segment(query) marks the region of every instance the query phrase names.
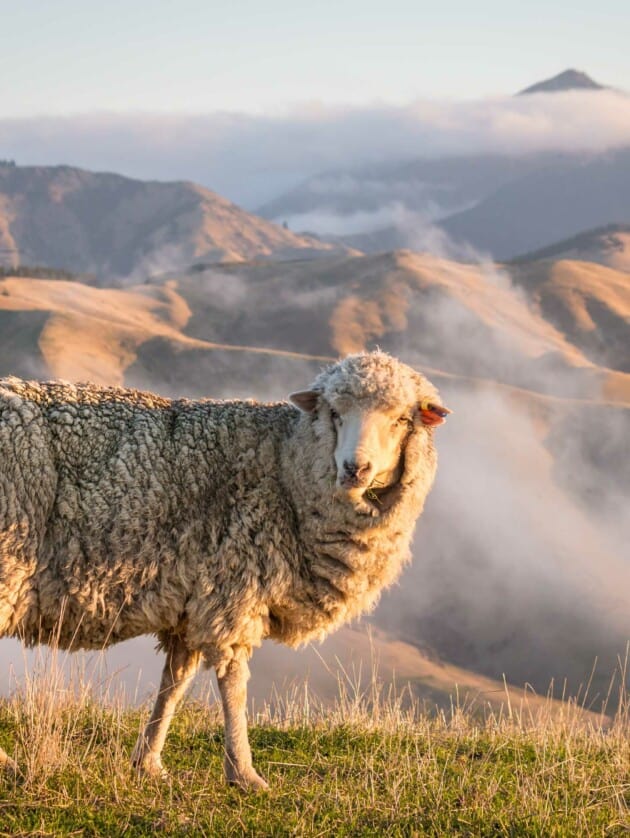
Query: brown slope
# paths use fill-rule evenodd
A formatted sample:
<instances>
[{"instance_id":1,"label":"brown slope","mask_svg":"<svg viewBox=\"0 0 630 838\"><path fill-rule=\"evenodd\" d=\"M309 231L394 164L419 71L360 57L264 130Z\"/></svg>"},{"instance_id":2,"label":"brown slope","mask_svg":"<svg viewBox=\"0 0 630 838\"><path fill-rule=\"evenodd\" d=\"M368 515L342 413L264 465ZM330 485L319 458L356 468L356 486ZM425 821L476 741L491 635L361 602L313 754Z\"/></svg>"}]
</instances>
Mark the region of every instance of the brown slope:
<instances>
[{"instance_id":1,"label":"brown slope","mask_svg":"<svg viewBox=\"0 0 630 838\"><path fill-rule=\"evenodd\" d=\"M510 385L559 396L597 399L606 387L609 399L630 400L630 376L596 366L511 287L508 276L479 266L462 265L426 255L401 252L371 257L340 257L323 260L215 266L124 289L100 289L63 281L7 279L0 284L0 310L31 318L36 311L50 314L37 328L29 325L31 349L24 345L18 355L30 354L39 369L43 363L55 376L88 377L101 382L131 380L171 391L198 392L200 369L210 388L251 381L248 365L278 364L282 357L291 368L297 352L302 364L380 344L419 365L452 375L497 380ZM0 356L4 370L15 355L15 325L0 335ZM578 281L593 284L593 272L572 269L560 287L582 288ZM617 298L609 288L617 312L622 312L622 287ZM241 378L229 374L231 366L240 364ZM613 340L609 354L616 354Z\"/></svg>"},{"instance_id":2,"label":"brown slope","mask_svg":"<svg viewBox=\"0 0 630 838\"><path fill-rule=\"evenodd\" d=\"M321 365L323 359L295 352L212 342L189 336L182 330L192 316L187 301L168 282L163 285L141 285L126 289L99 289L76 282L8 277L0 281L0 375L13 374L35 377L56 377L74 380L91 380L104 385L126 383L173 393L196 395L227 393L249 395L264 378L284 372L288 386L301 387Z\"/></svg>"},{"instance_id":3,"label":"brown slope","mask_svg":"<svg viewBox=\"0 0 630 838\"><path fill-rule=\"evenodd\" d=\"M561 259L557 261L526 263L511 266L510 271L515 281L525 289L545 319L553 324L592 361L628 373L630 369L630 274L590 262Z\"/></svg>"},{"instance_id":4,"label":"brown slope","mask_svg":"<svg viewBox=\"0 0 630 838\"><path fill-rule=\"evenodd\" d=\"M0 337L0 357L9 361L28 354L57 376L92 378L100 382L128 380L171 391L198 392L200 369L213 392L235 380L245 387L265 365L284 363L294 367L296 351L304 364L379 344L424 367L459 376L489 379L554 395L593 399L607 386L610 398L630 400L630 376L600 368L591 362L511 288L508 277L478 266L461 265L425 255L402 252L372 257L341 257L323 260L215 266L125 289L101 289L60 281L5 279L0 286L0 310L32 317L32 312L50 312L39 333L24 331L25 346L19 346L19 335ZM240 364L240 377L230 376L230 366Z\"/></svg>"},{"instance_id":5,"label":"brown slope","mask_svg":"<svg viewBox=\"0 0 630 838\"><path fill-rule=\"evenodd\" d=\"M139 275L186 266L198 261L238 261L271 257L280 259L334 252L333 246L292 232L248 213L212 191L188 182L146 182L106 173L94 173L66 166L48 167L24 167L0 165L0 264L19 265L45 265L98 275L105 278Z\"/></svg>"},{"instance_id":6,"label":"brown slope","mask_svg":"<svg viewBox=\"0 0 630 838\"><path fill-rule=\"evenodd\" d=\"M294 651L267 642L255 655L251 663L252 675L249 695L263 704L287 694L299 702L304 700L306 681L309 699L318 699L326 704L336 702L341 692L352 703L362 698L368 702L379 694L385 699L400 700L403 707L411 700L420 700L429 712L437 707L448 712L455 706L481 712L504 710L510 705L514 713L532 720L551 718L568 711L565 703L535 693L531 687L523 689L497 679L487 677L428 655L415 646L372 626L369 630L365 627L343 627L318 648L313 646ZM576 722L606 723L606 719L594 713L581 710L576 713ZM393 697L390 688L395 683L395 691Z\"/></svg>"},{"instance_id":7,"label":"brown slope","mask_svg":"<svg viewBox=\"0 0 630 838\"><path fill-rule=\"evenodd\" d=\"M630 401L630 376L596 367L554 327L528 305L525 297L511 287L509 276L488 267L458 264L424 254L403 251L367 257L346 257L308 262L225 266L170 277L194 313L185 328L187 336L220 343L236 343L321 355L334 355L380 345L424 367L469 377L487 378L560 396L599 397L603 387L610 387L610 397Z\"/></svg>"}]
</instances>

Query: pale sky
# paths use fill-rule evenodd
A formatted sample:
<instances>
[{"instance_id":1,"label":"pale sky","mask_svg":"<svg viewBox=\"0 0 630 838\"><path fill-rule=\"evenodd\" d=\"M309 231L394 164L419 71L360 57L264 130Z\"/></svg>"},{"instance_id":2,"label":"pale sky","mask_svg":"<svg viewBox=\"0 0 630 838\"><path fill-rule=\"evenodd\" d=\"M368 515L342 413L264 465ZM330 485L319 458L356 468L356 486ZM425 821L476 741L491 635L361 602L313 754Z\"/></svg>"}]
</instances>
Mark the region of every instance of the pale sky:
<instances>
[{"instance_id":1,"label":"pale sky","mask_svg":"<svg viewBox=\"0 0 630 838\"><path fill-rule=\"evenodd\" d=\"M472 99L510 93L571 66L586 71L598 81L630 90L630 2L626 0L475 0L447 0L427 2L420 0L321 0L307 3L300 0L112 0L103 4L81 0L0 0L0 118L99 111L166 111L207 113L218 110L272 113L300 103L318 101L328 104L402 103L418 98Z\"/></svg>"}]
</instances>

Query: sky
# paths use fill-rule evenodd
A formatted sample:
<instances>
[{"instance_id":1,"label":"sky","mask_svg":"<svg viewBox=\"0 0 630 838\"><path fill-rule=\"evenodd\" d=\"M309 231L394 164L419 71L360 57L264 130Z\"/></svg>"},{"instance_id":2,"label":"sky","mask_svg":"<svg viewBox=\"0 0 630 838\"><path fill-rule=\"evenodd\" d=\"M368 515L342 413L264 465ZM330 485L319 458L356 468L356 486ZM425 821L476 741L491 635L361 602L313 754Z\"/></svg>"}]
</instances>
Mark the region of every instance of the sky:
<instances>
[{"instance_id":1,"label":"sky","mask_svg":"<svg viewBox=\"0 0 630 838\"><path fill-rule=\"evenodd\" d=\"M630 4L625 0L531 0L527 3L511 0L444 0L438 3L397 0L376 3L363 0L321 0L316 4L295 0L130 0L96 4L78 0L0 0L3 35L0 53L0 118L84 113L98 111L145 111L203 113L226 110L257 114L274 112L306 102L357 105L379 102L399 105L417 98L475 99L510 93L571 66L585 71L601 82L630 90L630 59L627 44Z\"/></svg>"}]
</instances>

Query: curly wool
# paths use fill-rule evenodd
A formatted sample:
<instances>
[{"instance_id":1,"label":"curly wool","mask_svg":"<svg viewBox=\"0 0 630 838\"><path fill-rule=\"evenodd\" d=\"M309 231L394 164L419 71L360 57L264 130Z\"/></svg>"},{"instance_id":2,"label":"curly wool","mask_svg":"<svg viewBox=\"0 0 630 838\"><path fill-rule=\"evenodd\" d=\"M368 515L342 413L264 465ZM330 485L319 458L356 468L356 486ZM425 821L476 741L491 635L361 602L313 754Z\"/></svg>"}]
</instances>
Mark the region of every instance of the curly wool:
<instances>
[{"instance_id":1,"label":"curly wool","mask_svg":"<svg viewBox=\"0 0 630 838\"><path fill-rule=\"evenodd\" d=\"M409 557L409 546L416 521L435 477L436 459L431 429L418 424L407 438L401 479L391 503L373 518L335 497L334 435L324 410L310 416L287 403L265 404L245 401L171 400L133 390L5 378L0 380L0 635L20 636L29 644L54 640L63 648L98 648L141 634L155 633L163 642L175 634L221 673L235 654L248 653L266 637L294 645L318 637L373 606L383 588L392 583ZM371 406L414 403L437 394L425 377L385 354L379 352L350 356L320 373L313 386L325 401L351 400Z\"/></svg>"}]
</instances>

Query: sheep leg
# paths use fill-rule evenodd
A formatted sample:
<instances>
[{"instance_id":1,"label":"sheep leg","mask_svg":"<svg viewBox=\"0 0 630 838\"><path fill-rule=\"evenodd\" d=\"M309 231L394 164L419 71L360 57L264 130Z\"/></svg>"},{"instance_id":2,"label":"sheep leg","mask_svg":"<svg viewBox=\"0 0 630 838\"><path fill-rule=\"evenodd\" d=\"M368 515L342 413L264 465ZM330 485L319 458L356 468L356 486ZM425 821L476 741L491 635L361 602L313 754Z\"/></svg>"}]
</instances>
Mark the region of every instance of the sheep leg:
<instances>
[{"instance_id":1,"label":"sheep leg","mask_svg":"<svg viewBox=\"0 0 630 838\"><path fill-rule=\"evenodd\" d=\"M19 774L19 769L17 763L8 755L4 749L0 747L0 771L6 771L15 774Z\"/></svg>"},{"instance_id":2,"label":"sheep leg","mask_svg":"<svg viewBox=\"0 0 630 838\"><path fill-rule=\"evenodd\" d=\"M252 756L248 738L246 709L247 697L247 682L249 678L249 669L245 658L237 653L227 666L224 674L217 678L222 701L224 715L225 749L224 769L227 781L244 789L268 789L268 784L255 770L252 763Z\"/></svg>"},{"instance_id":3,"label":"sheep leg","mask_svg":"<svg viewBox=\"0 0 630 838\"><path fill-rule=\"evenodd\" d=\"M189 650L179 638L173 637L168 640L167 657L162 676L158 696L151 716L146 726L139 736L133 751L132 762L138 771L156 777L166 777L167 773L162 764L161 754L170 724L177 705L190 685L199 667L201 656L199 652Z\"/></svg>"}]
</instances>

